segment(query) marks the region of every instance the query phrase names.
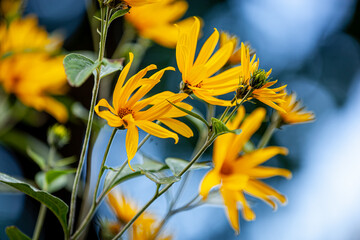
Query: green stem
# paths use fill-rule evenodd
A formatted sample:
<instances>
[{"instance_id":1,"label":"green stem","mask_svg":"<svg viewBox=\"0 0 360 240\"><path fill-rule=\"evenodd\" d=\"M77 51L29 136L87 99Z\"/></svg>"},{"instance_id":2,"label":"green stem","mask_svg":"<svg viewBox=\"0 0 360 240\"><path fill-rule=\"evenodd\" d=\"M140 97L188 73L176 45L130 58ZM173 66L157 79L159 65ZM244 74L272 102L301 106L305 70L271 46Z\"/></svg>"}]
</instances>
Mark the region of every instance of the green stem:
<instances>
[{"instance_id":1,"label":"green stem","mask_svg":"<svg viewBox=\"0 0 360 240\"><path fill-rule=\"evenodd\" d=\"M104 168L105 164L108 154L111 144L115 135L117 131L117 128L114 128L111 135L107 145L100 168L100 170L96 184L96 186L94 192L93 201L93 205L97 204L96 203L96 201L99 185L100 185L100 181L105 169Z\"/></svg>"},{"instance_id":2,"label":"green stem","mask_svg":"<svg viewBox=\"0 0 360 240\"><path fill-rule=\"evenodd\" d=\"M265 131L265 132L262 137L257 147L258 149L263 148L267 145L273 134L276 129L279 126L281 119L278 114L277 112L273 112L271 119L271 122Z\"/></svg>"},{"instance_id":3,"label":"green stem","mask_svg":"<svg viewBox=\"0 0 360 240\"><path fill-rule=\"evenodd\" d=\"M158 198L168 190L174 183L170 183L161 190L161 191L154 195L154 197L150 199L146 205L139 211L139 213L134 216L112 240L119 239L123 234L136 220L140 215L142 213ZM212 137L208 140L194 157L188 164L178 175L180 177L195 163L212 143L215 139L214 135L213 137Z\"/></svg>"},{"instance_id":4,"label":"green stem","mask_svg":"<svg viewBox=\"0 0 360 240\"><path fill-rule=\"evenodd\" d=\"M245 102L248 97L252 92L251 88L241 100L239 104L237 104L235 108L232 111L228 117L224 122L226 124L231 118L242 104Z\"/></svg>"},{"instance_id":5,"label":"green stem","mask_svg":"<svg viewBox=\"0 0 360 240\"><path fill-rule=\"evenodd\" d=\"M75 177L73 185L70 206L69 218L68 222L68 233L71 234L72 232L75 219L76 200L79 184L79 182L82 170L84 164L85 156L87 152L89 139L90 137L93 120L94 110L95 105L98 93L100 80L100 74L102 65L100 64L97 69L97 73L95 78L90 108L87 126L83 144L78 166ZM106 8L105 15L105 24L101 21L101 36L98 60L100 62L102 61L104 56L106 36L107 36L108 22L110 12L109 8ZM101 19L104 19L104 10L102 7L101 12Z\"/></svg>"},{"instance_id":6,"label":"green stem","mask_svg":"<svg viewBox=\"0 0 360 240\"><path fill-rule=\"evenodd\" d=\"M44 222L47 209L46 205L42 204L41 205L38 217L32 239L34 240L38 240L39 239L42 228Z\"/></svg>"},{"instance_id":7,"label":"green stem","mask_svg":"<svg viewBox=\"0 0 360 240\"><path fill-rule=\"evenodd\" d=\"M127 160L120 166L119 170L115 176L111 181L108 188L104 189L103 190L100 195L95 202L95 203L92 204L90 209L88 213L82 222L80 226L76 231L71 237L71 239L76 239L79 237L86 227L91 220L96 211L96 210L106 195L111 189L111 187L114 183L119 174L120 174L127 164ZM137 150L139 150L149 138L151 135L149 134L148 133L140 143Z\"/></svg>"}]
</instances>

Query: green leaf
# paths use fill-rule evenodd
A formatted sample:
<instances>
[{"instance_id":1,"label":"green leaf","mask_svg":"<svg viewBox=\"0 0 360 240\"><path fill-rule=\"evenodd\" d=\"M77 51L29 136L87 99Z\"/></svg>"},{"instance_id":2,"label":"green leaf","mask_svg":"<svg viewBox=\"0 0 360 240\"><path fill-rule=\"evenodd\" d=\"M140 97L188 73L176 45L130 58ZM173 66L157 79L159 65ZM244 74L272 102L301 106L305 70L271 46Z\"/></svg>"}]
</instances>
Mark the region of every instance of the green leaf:
<instances>
[{"instance_id":1,"label":"green leaf","mask_svg":"<svg viewBox=\"0 0 360 240\"><path fill-rule=\"evenodd\" d=\"M241 129L231 130L229 130L225 124L221 121L215 118L212 118L212 126L214 130L216 136L219 136L223 134L230 133L240 134L241 133Z\"/></svg>"},{"instance_id":2,"label":"green leaf","mask_svg":"<svg viewBox=\"0 0 360 240\"><path fill-rule=\"evenodd\" d=\"M117 71L122 70L123 66L124 58L120 58L122 59L103 59L102 65L103 63L103 65L101 69L100 78L102 78L111 74Z\"/></svg>"},{"instance_id":3,"label":"green leaf","mask_svg":"<svg viewBox=\"0 0 360 240\"><path fill-rule=\"evenodd\" d=\"M109 24L111 24L111 22L118 18L123 16L124 15L129 12L130 8L126 8L128 9L121 9L117 11L113 14L109 20Z\"/></svg>"},{"instance_id":4,"label":"green leaf","mask_svg":"<svg viewBox=\"0 0 360 240\"><path fill-rule=\"evenodd\" d=\"M77 160L78 159L74 156L69 157L65 158L64 158L56 161L55 163L55 167L62 167L67 166L71 164L76 162Z\"/></svg>"},{"instance_id":5,"label":"green leaf","mask_svg":"<svg viewBox=\"0 0 360 240\"><path fill-rule=\"evenodd\" d=\"M154 182L160 184L170 184L178 181L182 178L181 177L175 176L167 176L162 172L155 172L149 171L142 169L141 168L141 173L145 175L148 178Z\"/></svg>"},{"instance_id":6,"label":"green leaf","mask_svg":"<svg viewBox=\"0 0 360 240\"><path fill-rule=\"evenodd\" d=\"M52 195L47 192L40 190L26 183L14 178L0 172L0 182L4 183L26 194L47 206L47 208L53 212L58 219L64 231L64 234L67 235L67 218L68 208L67 204L60 199Z\"/></svg>"},{"instance_id":7,"label":"green leaf","mask_svg":"<svg viewBox=\"0 0 360 240\"><path fill-rule=\"evenodd\" d=\"M44 170L46 167L46 160L42 157L36 153L32 150L31 149L29 146L26 151L27 151L27 153L32 160L40 167L40 169Z\"/></svg>"},{"instance_id":8,"label":"green leaf","mask_svg":"<svg viewBox=\"0 0 360 240\"><path fill-rule=\"evenodd\" d=\"M111 189L122 182L129 179L142 175L141 173L141 169L149 171L158 171L164 168L166 166L165 165L161 163L148 158L143 158L143 163L141 164L136 164L132 165L132 166L135 171L135 172L130 169L128 165L127 164L118 176L116 176L119 170L119 169L108 168L109 170L105 178L104 187L104 188L109 189ZM110 185L111 181L116 177L115 181Z\"/></svg>"},{"instance_id":9,"label":"green leaf","mask_svg":"<svg viewBox=\"0 0 360 240\"><path fill-rule=\"evenodd\" d=\"M31 240L31 238L27 236L27 235L23 233L15 226L10 226L6 228L6 233L10 240Z\"/></svg>"},{"instance_id":10,"label":"green leaf","mask_svg":"<svg viewBox=\"0 0 360 240\"><path fill-rule=\"evenodd\" d=\"M176 176L190 163L187 161L182 159L176 158L166 158L165 161L167 165L174 175ZM190 168L190 170L203 169L210 168L209 162L205 162L207 163L194 163Z\"/></svg>"},{"instance_id":11,"label":"green leaf","mask_svg":"<svg viewBox=\"0 0 360 240\"><path fill-rule=\"evenodd\" d=\"M66 55L63 61L65 72L67 76L69 84L74 87L78 87L82 85L90 76L93 72L100 64L99 62L94 62L90 59L80 54L73 53Z\"/></svg>"},{"instance_id":12,"label":"green leaf","mask_svg":"<svg viewBox=\"0 0 360 240\"><path fill-rule=\"evenodd\" d=\"M202 117L198 114L183 108L176 105L167 100L170 104L182 111L195 118L203 122L208 128L210 127L207 121Z\"/></svg>"},{"instance_id":13,"label":"green leaf","mask_svg":"<svg viewBox=\"0 0 360 240\"><path fill-rule=\"evenodd\" d=\"M75 172L77 170L75 169L65 169L57 170L53 169L55 170L50 170L46 172L40 172L36 174L35 179L36 183L40 188L45 189L45 185L46 186L46 190L51 193L59 190L63 188L67 185L67 175Z\"/></svg>"}]
</instances>

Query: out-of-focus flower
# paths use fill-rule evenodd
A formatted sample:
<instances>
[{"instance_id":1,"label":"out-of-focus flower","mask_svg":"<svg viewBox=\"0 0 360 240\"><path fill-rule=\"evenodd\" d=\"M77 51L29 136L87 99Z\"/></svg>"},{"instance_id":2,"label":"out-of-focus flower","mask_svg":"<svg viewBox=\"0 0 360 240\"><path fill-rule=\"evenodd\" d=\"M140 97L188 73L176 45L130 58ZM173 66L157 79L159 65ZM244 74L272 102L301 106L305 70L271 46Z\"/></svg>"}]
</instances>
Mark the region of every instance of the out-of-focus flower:
<instances>
[{"instance_id":1,"label":"out-of-focus flower","mask_svg":"<svg viewBox=\"0 0 360 240\"><path fill-rule=\"evenodd\" d=\"M238 37L234 35L230 35L229 33L225 32L221 32L220 37L220 47L224 46L227 42L232 42L234 47L233 52L231 56L228 61L228 64L231 65L236 65L241 63L241 47L238 47L239 41ZM256 52L252 49L251 49L249 45L245 45L250 49L250 57L254 55L255 53Z\"/></svg>"},{"instance_id":2,"label":"out-of-focus flower","mask_svg":"<svg viewBox=\"0 0 360 240\"><path fill-rule=\"evenodd\" d=\"M130 62L125 66L120 75L113 94L113 108L105 99L101 99L95 107L96 113L102 118L106 119L110 127L127 128L126 143L126 150L130 167L130 161L137 152L139 134L138 133L138 127L151 135L161 138L173 138L177 144L179 135L160 126L152 121L161 119L170 128L186 137L190 137L189 131L192 137L192 132L190 128L184 124L180 125L172 121L165 121L170 117L174 116L179 116L178 110L168 102L175 104L186 98L188 94L177 94L169 92L160 93L150 98L142 99L160 80L166 70L175 70L171 67L165 68L157 72L148 78L143 78L149 70L157 69L155 65L150 65L143 69L133 76L125 83L126 78L133 61L133 54L130 52ZM109 110L100 111L99 107L104 107ZM154 103L154 99L160 99ZM183 112L182 116L187 115Z\"/></svg>"},{"instance_id":3,"label":"out-of-focus flower","mask_svg":"<svg viewBox=\"0 0 360 240\"><path fill-rule=\"evenodd\" d=\"M245 220L254 220L255 216L244 196L245 193L258 198L269 204L275 209L277 205L274 201L275 198L282 203L286 203L286 198L275 190L260 180L261 179L277 176L291 177L291 172L285 169L262 166L258 166L278 154L287 154L287 149L280 147L267 147L262 149L258 149L248 153L242 153L243 147L260 126L265 116L266 112L263 108L258 108L253 112L243 121L245 111L242 106L233 120L228 123L228 128L233 130L238 128L242 129L242 133L238 135L231 133L226 134L217 138L214 144L213 160L214 164L214 169L207 173L203 179L200 188L200 194L205 200L209 192L214 187L220 185L220 192L223 198L227 213L228 218L234 230L239 233L239 221L238 216L237 203L240 202L242 206L242 213Z\"/></svg>"},{"instance_id":4,"label":"out-of-focus flower","mask_svg":"<svg viewBox=\"0 0 360 240\"><path fill-rule=\"evenodd\" d=\"M51 96L54 95L63 95L67 89L67 84L65 72L62 64L63 58L62 56L56 57L49 57L47 53L28 53L24 54L16 54L0 60L0 83L3 85L5 92L15 94L18 99L26 105L34 108L39 111L45 111L54 117L60 122L65 122L68 118L68 114L64 105Z\"/></svg>"},{"instance_id":5,"label":"out-of-focus flower","mask_svg":"<svg viewBox=\"0 0 360 240\"><path fill-rule=\"evenodd\" d=\"M226 44L213 54L214 51L219 40L219 33L216 29L203 45L195 61L194 62L196 49L200 28L200 21L195 16L193 25L189 28L180 28L180 33L178 42L176 48L176 56L178 68L182 75L182 81L181 88L183 92L190 94L192 93L201 99L211 104L223 106L227 106L231 105L231 101L222 100L215 97L221 95L234 91L238 88L239 82L239 77L241 70L240 66L229 69L217 75L212 76L226 64L232 53L234 47L231 41Z\"/></svg>"},{"instance_id":6,"label":"out-of-focus flower","mask_svg":"<svg viewBox=\"0 0 360 240\"><path fill-rule=\"evenodd\" d=\"M188 8L187 2L183 0L178 1L174 0L164 0L157 3L138 7L132 7L130 13L125 15L125 19L133 25L142 37L150 39L163 46L171 48L175 47L178 39L178 30L174 23L182 27L189 27L193 22L191 18L188 18L179 22L175 22L178 20L184 15Z\"/></svg>"},{"instance_id":7,"label":"out-of-focus flower","mask_svg":"<svg viewBox=\"0 0 360 240\"><path fill-rule=\"evenodd\" d=\"M140 209L136 205L132 200L126 197L118 191L113 191L108 194L108 202L111 208L115 214L118 220L118 222L107 224L111 233L114 235L118 233L124 225L132 219ZM158 231L158 227L159 225L155 215L145 212L139 216L139 217L134 223L132 227L131 236L129 239L136 240L145 240L154 239L155 235ZM173 236L169 235L160 235L155 239L162 240L171 240Z\"/></svg>"},{"instance_id":8,"label":"out-of-focus flower","mask_svg":"<svg viewBox=\"0 0 360 240\"><path fill-rule=\"evenodd\" d=\"M249 100L255 98L267 105L277 110L282 112L286 112L283 108L277 105L284 102L283 98L285 94L280 92L287 87L286 85L276 88L270 89L269 87L273 86L278 80L270 81L269 77L272 70L270 70L267 72L261 69L259 71L259 59L255 62L256 56L255 54L251 60L250 51L248 47L241 43L241 67L242 69L240 77L240 83L241 87L237 91L237 95L238 99L242 99L248 91L252 91L251 95L246 99Z\"/></svg>"},{"instance_id":9,"label":"out-of-focus flower","mask_svg":"<svg viewBox=\"0 0 360 240\"><path fill-rule=\"evenodd\" d=\"M23 1L19 0L2 0L0 3L0 15L4 15L6 17L10 17L10 18L17 15L19 12L19 10Z\"/></svg>"},{"instance_id":10,"label":"out-of-focus flower","mask_svg":"<svg viewBox=\"0 0 360 240\"><path fill-rule=\"evenodd\" d=\"M315 120L315 116L313 112L311 112L305 111L304 107L301 105L300 101L296 99L296 93L292 93L290 94L286 94L283 99L286 101L284 102L279 104L280 107L284 109L286 113L280 111L278 112L281 118L282 123L280 124L295 124L304 123ZM286 93L286 91L283 92Z\"/></svg>"},{"instance_id":11,"label":"out-of-focus flower","mask_svg":"<svg viewBox=\"0 0 360 240\"><path fill-rule=\"evenodd\" d=\"M27 17L22 19L16 19L11 22L8 26L4 23L0 23L0 58L5 55L18 53L39 52L52 52L60 49L62 43L62 39L58 36L50 37L46 30L38 26L38 22L36 17L32 16Z\"/></svg>"},{"instance_id":12,"label":"out-of-focus flower","mask_svg":"<svg viewBox=\"0 0 360 240\"><path fill-rule=\"evenodd\" d=\"M47 140L49 145L53 145L57 147L62 147L68 143L70 139L70 132L64 125L56 124L54 125L48 129L48 133Z\"/></svg>"}]
</instances>

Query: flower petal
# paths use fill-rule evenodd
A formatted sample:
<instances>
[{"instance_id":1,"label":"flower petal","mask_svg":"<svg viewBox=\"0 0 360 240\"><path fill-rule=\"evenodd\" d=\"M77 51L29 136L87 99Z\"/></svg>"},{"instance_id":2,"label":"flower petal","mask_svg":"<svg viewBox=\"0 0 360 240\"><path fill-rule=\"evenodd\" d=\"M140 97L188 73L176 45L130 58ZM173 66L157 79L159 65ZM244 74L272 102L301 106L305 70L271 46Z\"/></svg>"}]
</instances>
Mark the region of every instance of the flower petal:
<instances>
[{"instance_id":1,"label":"flower petal","mask_svg":"<svg viewBox=\"0 0 360 240\"><path fill-rule=\"evenodd\" d=\"M136 126L133 118L130 113L123 118L123 119L127 126L126 143L125 141L127 156L128 160L128 164L130 168L130 169L134 171L135 170L131 167L130 162L136 154L138 146L139 136L138 130Z\"/></svg>"},{"instance_id":2,"label":"flower petal","mask_svg":"<svg viewBox=\"0 0 360 240\"><path fill-rule=\"evenodd\" d=\"M235 195L233 191L230 191L223 188L221 188L221 193L224 200L224 204L226 208L226 211L228 219L232 227L236 232L238 234L240 230L239 221L238 211L237 206L237 200Z\"/></svg>"},{"instance_id":3,"label":"flower petal","mask_svg":"<svg viewBox=\"0 0 360 240\"><path fill-rule=\"evenodd\" d=\"M218 171L212 170L206 174L202 180L202 181L199 186L199 195L203 197L203 199L206 199L208 195L208 194L212 188L220 184L221 183L221 179Z\"/></svg>"},{"instance_id":4,"label":"flower petal","mask_svg":"<svg viewBox=\"0 0 360 240\"><path fill-rule=\"evenodd\" d=\"M137 122L136 120L136 125L143 130L148 133L154 136L161 138L173 138L177 144L178 140L178 135L150 121L142 120L138 120Z\"/></svg>"},{"instance_id":5,"label":"flower petal","mask_svg":"<svg viewBox=\"0 0 360 240\"><path fill-rule=\"evenodd\" d=\"M188 138L193 136L193 132L192 131L187 125L180 121L175 119L169 118L162 118L161 117L160 122L167 126L174 131L183 136Z\"/></svg>"}]
</instances>

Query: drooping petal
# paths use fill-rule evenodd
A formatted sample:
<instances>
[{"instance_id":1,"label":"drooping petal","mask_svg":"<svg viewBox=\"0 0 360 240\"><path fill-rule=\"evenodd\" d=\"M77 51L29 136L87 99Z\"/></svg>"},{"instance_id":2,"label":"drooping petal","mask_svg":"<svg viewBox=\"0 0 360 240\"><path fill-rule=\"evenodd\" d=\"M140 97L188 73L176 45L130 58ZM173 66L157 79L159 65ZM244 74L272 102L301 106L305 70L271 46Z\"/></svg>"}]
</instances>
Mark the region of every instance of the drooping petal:
<instances>
[{"instance_id":1,"label":"drooping petal","mask_svg":"<svg viewBox=\"0 0 360 240\"><path fill-rule=\"evenodd\" d=\"M250 221L255 220L255 214L249 206L246 200L244 195L241 191L237 191L236 193L235 191L236 199L242 203L242 214L245 220Z\"/></svg>"},{"instance_id":2,"label":"drooping petal","mask_svg":"<svg viewBox=\"0 0 360 240\"><path fill-rule=\"evenodd\" d=\"M118 116L117 115L115 111L109 104L105 99L101 99L94 109L98 116L106 120L107 120L109 126L114 127L119 127L123 125L123 123L122 119ZM101 111L100 108L101 107L105 107L109 109L110 110L105 110Z\"/></svg>"},{"instance_id":3,"label":"drooping petal","mask_svg":"<svg viewBox=\"0 0 360 240\"><path fill-rule=\"evenodd\" d=\"M260 191L267 195L267 196L276 198L277 199L283 204L285 204L287 201L285 196L281 194L277 191L268 185L258 180L257 180L254 179L249 181L249 186L256 188Z\"/></svg>"},{"instance_id":4,"label":"drooping petal","mask_svg":"<svg viewBox=\"0 0 360 240\"><path fill-rule=\"evenodd\" d=\"M177 144L178 140L178 135L152 122L144 120L138 120L137 122L136 120L136 125L143 130L148 133L154 136L161 138L173 138Z\"/></svg>"},{"instance_id":5,"label":"drooping petal","mask_svg":"<svg viewBox=\"0 0 360 240\"><path fill-rule=\"evenodd\" d=\"M220 184L221 183L221 179L218 171L214 170L211 170L205 175L199 187L199 195L203 197L203 199L206 199L208 195L208 194L212 188Z\"/></svg>"},{"instance_id":6,"label":"drooping petal","mask_svg":"<svg viewBox=\"0 0 360 240\"><path fill-rule=\"evenodd\" d=\"M187 125L180 121L175 119L169 118L163 118L158 120L162 123L167 126L174 131L183 136L188 138L193 136L193 132L192 131Z\"/></svg>"},{"instance_id":7,"label":"drooping petal","mask_svg":"<svg viewBox=\"0 0 360 240\"><path fill-rule=\"evenodd\" d=\"M136 126L133 118L130 113L123 118L123 119L127 126L126 143L125 141L127 156L128 160L128 164L132 171L133 170L134 171L135 170L131 167L130 162L136 154L138 146L139 135L138 130Z\"/></svg>"},{"instance_id":8,"label":"drooping petal","mask_svg":"<svg viewBox=\"0 0 360 240\"><path fill-rule=\"evenodd\" d=\"M231 191L221 188L221 193L224 200L224 204L226 208L226 210L227 216L232 227L236 232L238 234L240 230L239 221L238 211L237 206L237 200L235 195L233 191Z\"/></svg>"}]
</instances>

